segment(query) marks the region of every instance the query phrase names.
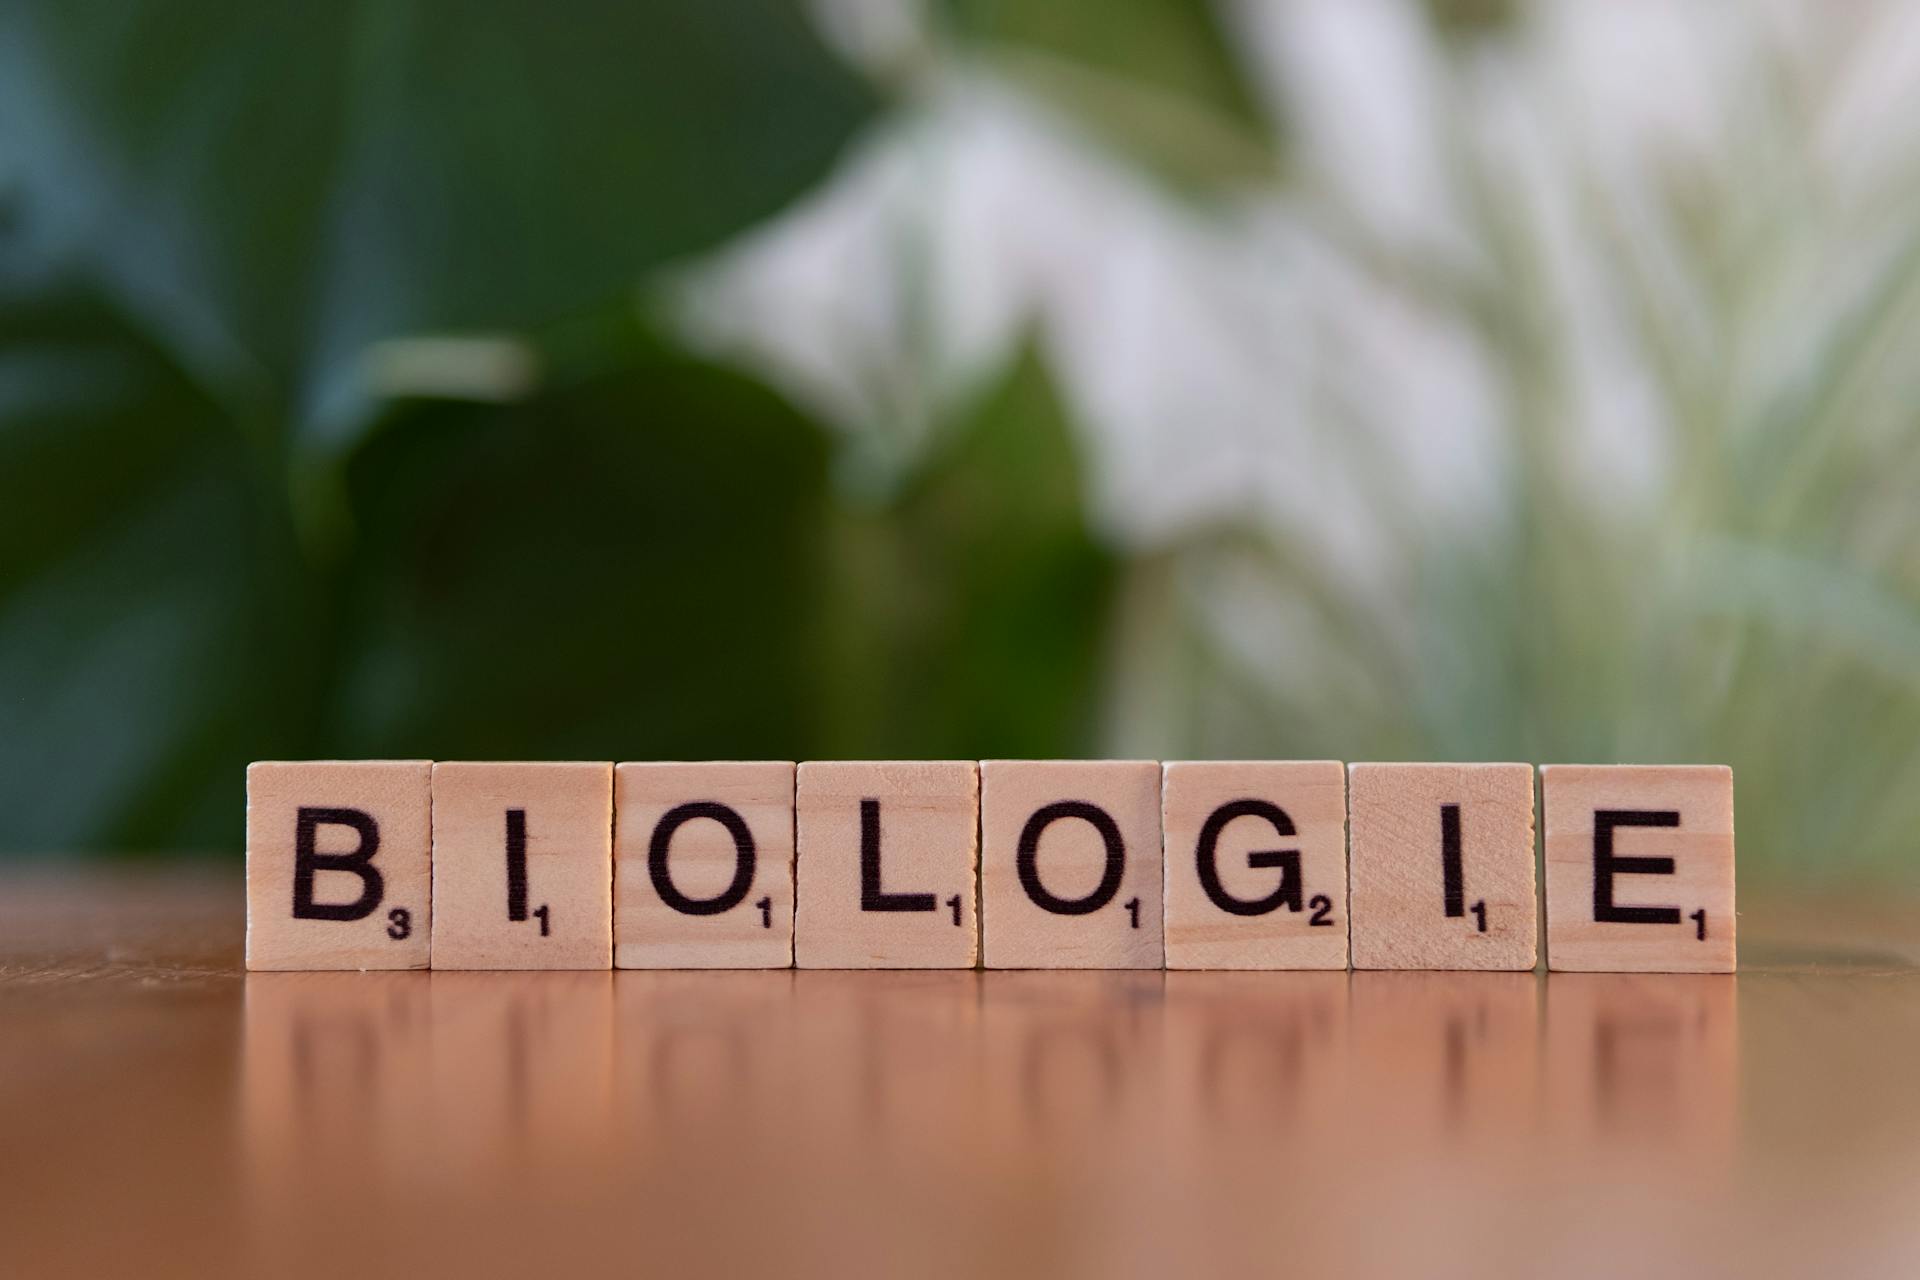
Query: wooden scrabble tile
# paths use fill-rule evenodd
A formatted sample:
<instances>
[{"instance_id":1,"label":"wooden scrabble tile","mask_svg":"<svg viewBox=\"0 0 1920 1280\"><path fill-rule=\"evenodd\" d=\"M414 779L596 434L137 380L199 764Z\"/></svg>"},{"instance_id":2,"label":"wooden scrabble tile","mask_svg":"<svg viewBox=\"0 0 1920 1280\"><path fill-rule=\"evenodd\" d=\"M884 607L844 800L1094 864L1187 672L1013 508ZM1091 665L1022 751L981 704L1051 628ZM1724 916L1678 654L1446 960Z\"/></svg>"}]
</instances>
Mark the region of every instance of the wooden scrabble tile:
<instances>
[{"instance_id":1,"label":"wooden scrabble tile","mask_svg":"<svg viewBox=\"0 0 1920 1280\"><path fill-rule=\"evenodd\" d=\"M610 763L547 762L535 763L441 762L433 768L433 966L438 969L603 969L611 966L611 892L612 768Z\"/></svg>"},{"instance_id":2,"label":"wooden scrabble tile","mask_svg":"<svg viewBox=\"0 0 1920 1280\"><path fill-rule=\"evenodd\" d=\"M1346 772L1341 762L1175 762L1164 765L1162 799L1165 861L1165 956L1168 969L1346 969L1348 961L1346 819Z\"/></svg>"},{"instance_id":3,"label":"wooden scrabble tile","mask_svg":"<svg viewBox=\"0 0 1920 1280\"><path fill-rule=\"evenodd\" d=\"M430 761L254 762L247 773L247 967L258 970L426 968L429 962L430 924L429 861Z\"/></svg>"},{"instance_id":4,"label":"wooden scrabble tile","mask_svg":"<svg viewBox=\"0 0 1920 1280\"><path fill-rule=\"evenodd\" d=\"M620 968L786 968L793 963L795 765L786 762L648 763L621 763L615 770L614 964Z\"/></svg>"},{"instance_id":5,"label":"wooden scrabble tile","mask_svg":"<svg viewBox=\"0 0 1920 1280\"><path fill-rule=\"evenodd\" d=\"M972 968L978 957L977 875L978 769L973 761L841 762L801 762L796 773L797 832L795 958L801 968Z\"/></svg>"},{"instance_id":6,"label":"wooden scrabble tile","mask_svg":"<svg viewBox=\"0 0 1920 1280\"><path fill-rule=\"evenodd\" d=\"M981 764L981 885L985 964L989 968L1159 968L1163 964L1162 845L1160 826L1160 765L1151 761L986 761Z\"/></svg>"},{"instance_id":7,"label":"wooden scrabble tile","mask_svg":"<svg viewBox=\"0 0 1920 1280\"><path fill-rule=\"evenodd\" d=\"M1361 764L1349 765L1351 928L1352 963L1355 969L1532 969L1536 963L1538 923L1534 846L1534 792L1531 766L1523 764Z\"/></svg>"},{"instance_id":8,"label":"wooden scrabble tile","mask_svg":"<svg viewBox=\"0 0 1920 1280\"><path fill-rule=\"evenodd\" d=\"M1559 766L1543 767L1548 963L1553 970L1640 972L1733 972L1736 966L1733 798L1732 770L1723 766Z\"/></svg>"}]
</instances>

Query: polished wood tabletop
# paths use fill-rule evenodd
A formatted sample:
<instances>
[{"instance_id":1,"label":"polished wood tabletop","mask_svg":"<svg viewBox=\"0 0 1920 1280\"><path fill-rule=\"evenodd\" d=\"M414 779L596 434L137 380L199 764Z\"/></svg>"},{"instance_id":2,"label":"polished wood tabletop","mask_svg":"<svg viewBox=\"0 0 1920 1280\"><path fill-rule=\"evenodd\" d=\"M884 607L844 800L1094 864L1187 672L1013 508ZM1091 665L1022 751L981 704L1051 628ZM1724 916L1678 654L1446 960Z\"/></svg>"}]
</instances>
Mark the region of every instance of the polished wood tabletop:
<instances>
[{"instance_id":1,"label":"polished wood tabletop","mask_svg":"<svg viewBox=\"0 0 1920 1280\"><path fill-rule=\"evenodd\" d=\"M1433 1276L1920 1275L1920 900L1764 898L1743 910L1738 977L1489 974L917 973L244 974L241 875L218 870L0 875L0 1273L8 1276L591 1275L605 1274L1182 1275L1232 1271Z\"/></svg>"}]
</instances>

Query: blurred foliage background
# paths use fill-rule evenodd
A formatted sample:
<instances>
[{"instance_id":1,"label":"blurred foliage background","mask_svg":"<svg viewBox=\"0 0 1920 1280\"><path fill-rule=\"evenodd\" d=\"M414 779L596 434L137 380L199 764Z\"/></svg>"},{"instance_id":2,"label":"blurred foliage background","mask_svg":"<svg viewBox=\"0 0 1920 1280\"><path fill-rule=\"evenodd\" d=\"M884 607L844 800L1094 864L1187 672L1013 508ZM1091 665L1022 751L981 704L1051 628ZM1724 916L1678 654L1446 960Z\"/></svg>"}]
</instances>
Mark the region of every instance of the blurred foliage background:
<instances>
[{"instance_id":1,"label":"blurred foliage background","mask_svg":"<svg viewBox=\"0 0 1920 1280\"><path fill-rule=\"evenodd\" d=\"M1904 4L1248 0L821 0L583 4L564 16L519 0L257 7L225 0L17 1L0 8L0 851L20 855L239 850L242 765L252 758L1047 756L1724 761L1737 767L1743 874L1813 880L1920 880L1920 14Z\"/></svg>"}]
</instances>

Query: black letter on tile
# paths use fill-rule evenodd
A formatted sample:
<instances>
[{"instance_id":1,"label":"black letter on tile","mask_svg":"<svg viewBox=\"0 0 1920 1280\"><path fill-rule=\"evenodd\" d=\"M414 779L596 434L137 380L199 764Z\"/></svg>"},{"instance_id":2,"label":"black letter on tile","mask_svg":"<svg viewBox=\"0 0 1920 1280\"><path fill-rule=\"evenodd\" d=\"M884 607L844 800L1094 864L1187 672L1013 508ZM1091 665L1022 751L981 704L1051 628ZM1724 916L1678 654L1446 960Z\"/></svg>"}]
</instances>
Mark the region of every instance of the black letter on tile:
<instances>
[{"instance_id":1,"label":"black letter on tile","mask_svg":"<svg viewBox=\"0 0 1920 1280\"><path fill-rule=\"evenodd\" d=\"M703 801L682 804L668 811L656 825L650 841L648 865L652 884L663 902L675 911L692 916L716 915L726 912L744 901L752 885L756 863L756 846L748 826L735 809L720 803ZM681 893L672 882L668 860L671 838L682 824L697 819L709 819L722 825L732 838L736 852L736 866L732 881L720 894L712 898L696 899ZM770 905L766 910L770 928Z\"/></svg>"},{"instance_id":2,"label":"black letter on tile","mask_svg":"<svg viewBox=\"0 0 1920 1280\"><path fill-rule=\"evenodd\" d=\"M1240 817L1254 817L1266 820L1281 837L1296 836L1296 830L1288 815L1277 806L1259 799L1241 799L1219 806L1209 815L1200 834L1196 855L1199 880L1208 898L1220 909L1234 915L1251 917L1267 914L1284 905L1296 913L1303 910L1300 853L1298 849L1281 851L1263 850L1250 852L1246 860L1251 868L1281 868L1281 877L1273 892L1259 899L1241 899L1228 893L1219 878L1216 853L1218 839L1228 824Z\"/></svg>"},{"instance_id":3,"label":"black letter on tile","mask_svg":"<svg viewBox=\"0 0 1920 1280\"><path fill-rule=\"evenodd\" d=\"M525 922L528 918L528 896L526 854L526 817L524 808L506 810L506 874L508 919L513 922Z\"/></svg>"},{"instance_id":4,"label":"black letter on tile","mask_svg":"<svg viewBox=\"0 0 1920 1280\"><path fill-rule=\"evenodd\" d=\"M1042 807L1030 817L1020 836L1017 852L1017 870L1022 886L1032 901L1050 913L1070 916L1087 915L1099 910L1114 898L1121 886L1125 868L1125 846L1115 820L1098 806L1082 801L1061 801ZM1049 892L1040 881L1037 870L1038 844L1044 829L1054 821L1063 818L1077 818L1088 822L1100 835L1105 846L1105 866L1102 880L1088 896L1077 899L1062 899Z\"/></svg>"},{"instance_id":5,"label":"black letter on tile","mask_svg":"<svg viewBox=\"0 0 1920 1280\"><path fill-rule=\"evenodd\" d=\"M861 910L871 912L932 912L936 910L936 899L933 893L888 893L881 890L880 804L878 799L869 798L861 800Z\"/></svg>"},{"instance_id":6,"label":"black letter on tile","mask_svg":"<svg viewBox=\"0 0 1920 1280\"><path fill-rule=\"evenodd\" d=\"M1459 918L1465 915L1460 810L1458 803L1441 806L1444 913L1447 918Z\"/></svg>"},{"instance_id":7,"label":"black letter on tile","mask_svg":"<svg viewBox=\"0 0 1920 1280\"><path fill-rule=\"evenodd\" d=\"M1596 810L1594 817L1594 864L1593 887L1594 918L1596 922L1657 924L1678 924L1682 919L1679 907L1615 906L1613 877L1618 874L1672 875L1676 868L1671 857L1615 857L1613 850L1615 829L1621 827L1645 827L1678 828L1681 816L1675 811L1623 810Z\"/></svg>"},{"instance_id":8,"label":"black letter on tile","mask_svg":"<svg viewBox=\"0 0 1920 1280\"><path fill-rule=\"evenodd\" d=\"M302 807L297 812L292 912L293 918L349 922L365 918L377 908L383 897L384 884L381 872L370 864L381 843L377 823L370 813L357 809ZM342 904L315 903L313 896L314 878L317 871L345 871L361 878L361 895L353 902ZM344 854L321 854L316 851L317 828L324 825L348 826L359 834L359 845L353 852Z\"/></svg>"}]
</instances>

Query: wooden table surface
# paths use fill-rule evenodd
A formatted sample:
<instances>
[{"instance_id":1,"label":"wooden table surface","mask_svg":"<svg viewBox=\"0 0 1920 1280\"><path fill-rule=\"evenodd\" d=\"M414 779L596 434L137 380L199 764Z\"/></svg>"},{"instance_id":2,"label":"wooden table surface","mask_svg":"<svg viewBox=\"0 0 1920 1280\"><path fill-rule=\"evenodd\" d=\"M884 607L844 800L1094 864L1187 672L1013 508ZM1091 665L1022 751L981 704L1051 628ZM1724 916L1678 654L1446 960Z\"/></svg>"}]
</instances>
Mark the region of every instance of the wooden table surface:
<instances>
[{"instance_id":1,"label":"wooden table surface","mask_svg":"<svg viewBox=\"0 0 1920 1280\"><path fill-rule=\"evenodd\" d=\"M1238 1270L1402 1275L1920 1274L1920 901L1764 902L1743 912L1738 978L1581 975L923 973L243 974L240 869L208 873L12 874L0 879L0 1275L334 1275L693 1273L1186 1275Z\"/></svg>"}]
</instances>

